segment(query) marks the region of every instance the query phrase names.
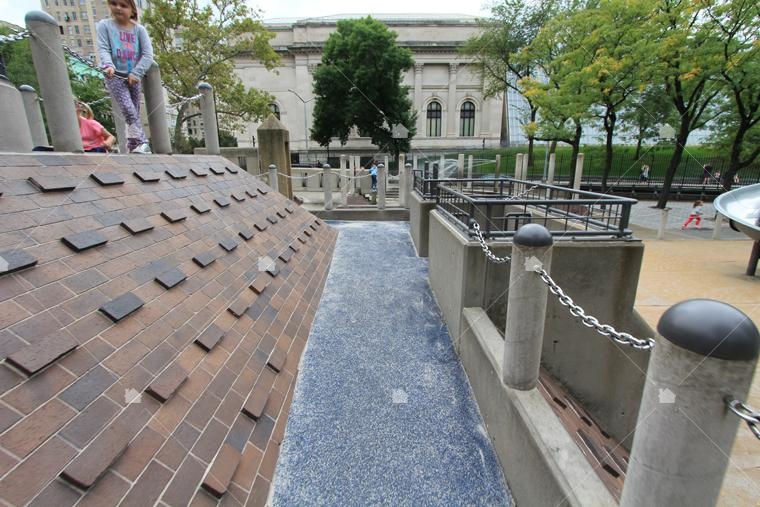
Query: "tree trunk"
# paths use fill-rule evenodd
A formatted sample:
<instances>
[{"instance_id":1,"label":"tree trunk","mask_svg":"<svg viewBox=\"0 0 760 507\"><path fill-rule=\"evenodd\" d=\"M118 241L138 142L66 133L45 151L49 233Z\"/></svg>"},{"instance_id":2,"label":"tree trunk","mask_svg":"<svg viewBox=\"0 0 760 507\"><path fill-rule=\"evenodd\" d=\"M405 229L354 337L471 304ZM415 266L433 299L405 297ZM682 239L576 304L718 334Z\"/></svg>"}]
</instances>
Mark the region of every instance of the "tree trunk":
<instances>
[{"instance_id":1,"label":"tree trunk","mask_svg":"<svg viewBox=\"0 0 760 507\"><path fill-rule=\"evenodd\" d=\"M689 133L689 127L691 119L686 113L681 116L681 121L677 139L673 154L670 160L665 176L661 193L657 203L656 208L665 209L668 201L671 186L676 172L681 161L685 146Z\"/></svg>"},{"instance_id":2,"label":"tree trunk","mask_svg":"<svg viewBox=\"0 0 760 507\"><path fill-rule=\"evenodd\" d=\"M501 126L500 135L500 147L508 147L509 145L508 116L507 118L507 96L508 92L506 89L504 92L502 104Z\"/></svg>"},{"instance_id":3,"label":"tree trunk","mask_svg":"<svg viewBox=\"0 0 760 507\"><path fill-rule=\"evenodd\" d=\"M574 137L569 143L572 148L569 187L572 187L575 178L577 159L579 151L581 135L582 135L582 127L579 121L575 121L576 128Z\"/></svg>"},{"instance_id":4,"label":"tree trunk","mask_svg":"<svg viewBox=\"0 0 760 507\"><path fill-rule=\"evenodd\" d=\"M742 166L740 158L741 156L741 150L744 140L745 134L749 128L746 121L742 120L739 125L732 144L728 168L723 178L722 186L725 191L731 190L734 177Z\"/></svg>"},{"instance_id":5,"label":"tree trunk","mask_svg":"<svg viewBox=\"0 0 760 507\"><path fill-rule=\"evenodd\" d=\"M188 106L186 102L179 107L176 122L174 128L174 133L173 146L175 153L180 152L181 142L184 136L183 137L182 127L185 121L185 114Z\"/></svg>"},{"instance_id":6,"label":"tree trunk","mask_svg":"<svg viewBox=\"0 0 760 507\"><path fill-rule=\"evenodd\" d=\"M637 160L640 158L641 151L643 138L643 132L641 128L638 129L638 130L636 147L634 159Z\"/></svg>"},{"instance_id":7,"label":"tree trunk","mask_svg":"<svg viewBox=\"0 0 760 507\"><path fill-rule=\"evenodd\" d=\"M616 115L614 111L607 113L604 119L604 127L606 132L605 157L601 188L601 193L606 193L607 189L607 183L609 175L611 171L613 152L613 141L614 129L616 121Z\"/></svg>"}]
</instances>

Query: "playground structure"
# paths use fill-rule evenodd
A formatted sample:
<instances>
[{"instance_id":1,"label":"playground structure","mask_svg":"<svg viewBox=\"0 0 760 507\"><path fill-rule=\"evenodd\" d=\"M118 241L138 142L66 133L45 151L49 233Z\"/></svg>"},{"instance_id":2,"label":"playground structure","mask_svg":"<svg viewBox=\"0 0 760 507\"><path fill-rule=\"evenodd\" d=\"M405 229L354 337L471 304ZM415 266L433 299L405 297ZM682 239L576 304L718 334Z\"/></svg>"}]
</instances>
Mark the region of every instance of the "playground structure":
<instances>
[{"instance_id":1,"label":"playground structure","mask_svg":"<svg viewBox=\"0 0 760 507\"><path fill-rule=\"evenodd\" d=\"M747 276L754 276L760 259L760 183L733 190L719 196L713 203L717 212L727 218L732 228L745 234L754 241L746 272Z\"/></svg>"},{"instance_id":2,"label":"playground structure","mask_svg":"<svg viewBox=\"0 0 760 507\"><path fill-rule=\"evenodd\" d=\"M435 185L436 202L410 193L412 166L404 164L402 193L410 201L411 231L423 229L430 260L430 283L450 332L460 337L457 347L518 503L537 500L555 505L646 505L679 503L714 504L727 466L727 456L741 418L755 431L759 416L744 405L758 354L758 331L745 315L716 301L691 301L675 307L662 319L657 342L631 308L643 247L626 229L627 199L592 203L593 194L532 184L519 177L477 182L463 178ZM208 158L149 156L140 161L118 156L124 192L94 186L120 185L111 178L92 178L72 153L82 150L70 133L72 100L57 89L62 99L49 98L50 86L41 86L56 154L10 156L6 176L11 183L2 200L38 198L46 192L67 191L86 204L87 192L115 193L130 204L129 212L159 211L157 200L142 208L129 198L130 187L149 185L144 169L133 171L131 165L166 164L169 178L161 174L161 189L173 196L221 176L226 186L208 187L207 198L220 209L236 209L241 221L256 219L250 230L235 231L242 239L252 240L261 255L270 253L272 243L283 246L266 276L276 280L280 269L290 274L288 264L307 243L320 258L319 267L324 274L334 236L319 222L275 193L282 188L277 167L269 168L269 189L215 155L212 143ZM591 465L570 434L564 431L545 398L558 390L539 380L539 364L562 381L571 396L584 402L578 413L606 430L632 450L629 462L613 464L615 454L602 448L589 453L599 463ZM63 480L87 490L133 445L129 431L116 445L99 438L96 442L109 450L94 469L85 461L95 455L98 447L70 453L73 460L61 473ZM239 451L225 447L209 456L212 473L193 482L221 497L229 484L217 482L217 475L230 480L240 460ZM250 290L260 295L268 285L242 284L240 297L225 290L228 307L216 305L229 322L228 312L245 323L251 309ZM198 388L174 369L149 386L152 395L167 406L173 393ZM45 279L53 267L18 253L2 274L19 272ZM600 467L628 475L622 492L612 493L594 477L583 478ZM45 180L37 165L59 172L68 165L86 188ZM291 305L275 300L271 309L253 305L259 317L273 320L277 309ZM195 214L188 222L202 223L211 207L187 200ZM185 265L200 273L217 258L185 259ZM272 354L264 359L279 373L286 360L269 344ZM217 265L230 262L236 246L225 239L218 244L225 252ZM243 412L261 415L264 405L252 395ZM185 217L161 214L162 219L181 228ZM116 221L96 225L106 234L116 235ZM48 357L46 367L78 347L71 341L59 357ZM569 295L593 310L605 324L587 314ZM153 140L156 153L168 153L166 142ZM29 25L50 23L36 14L28 16ZM120 240L140 242L120 231L108 249ZM700 372L682 387L683 375L696 368ZM256 217L250 217L245 207L257 199ZM143 311L155 316L157 297ZM323 181L332 182L331 168L324 167ZM7 151L7 129L3 129L1 151ZM332 202L330 184L326 187L325 208ZM264 199L278 211L266 216ZM42 376L58 370L53 367L32 372ZM22 353L12 361L28 368ZM29 499L39 491L26 491L17 498ZM59 244L52 226L44 233ZM201 241L208 227L192 232ZM78 221L66 222L79 235ZM133 255L134 268L141 268L139 255ZM20 137L11 146L29 146ZM223 189L236 203L217 195ZM699 427L688 425L691 418L704 423ZM88 237L84 250L97 247ZM150 229L129 229L132 236ZM677 439L662 439L662 435L683 435ZM54 63L37 67L47 73ZM37 183L32 191L26 182L31 178ZM104 159L78 156L93 163ZM149 119L160 112L161 99ZM31 27L38 34L50 27ZM477 183L489 186L489 196ZM721 321L717 329L706 324ZM158 289L143 289L149 296ZM310 296L319 289L309 286Z\"/></svg>"}]
</instances>

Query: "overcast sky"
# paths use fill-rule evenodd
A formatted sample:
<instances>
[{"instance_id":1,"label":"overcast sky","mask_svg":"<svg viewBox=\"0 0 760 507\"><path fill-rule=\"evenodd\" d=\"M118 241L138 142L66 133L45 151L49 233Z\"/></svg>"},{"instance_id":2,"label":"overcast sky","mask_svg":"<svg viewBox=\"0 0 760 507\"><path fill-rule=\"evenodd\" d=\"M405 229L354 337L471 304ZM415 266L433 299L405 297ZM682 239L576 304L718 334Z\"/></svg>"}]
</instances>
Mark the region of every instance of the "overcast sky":
<instances>
[{"instance_id":1,"label":"overcast sky","mask_svg":"<svg viewBox=\"0 0 760 507\"><path fill-rule=\"evenodd\" d=\"M264 19L279 18L297 18L325 16L339 14L382 14L409 13L442 14L466 14L486 17L489 12L489 8L483 9L483 5L490 5L493 0L474 0L473 3L435 0L319 0L249 0L248 4L253 7L258 7L264 11L263 15ZM24 15L31 10L40 10L40 0L0 0L0 19L24 26Z\"/></svg>"}]
</instances>

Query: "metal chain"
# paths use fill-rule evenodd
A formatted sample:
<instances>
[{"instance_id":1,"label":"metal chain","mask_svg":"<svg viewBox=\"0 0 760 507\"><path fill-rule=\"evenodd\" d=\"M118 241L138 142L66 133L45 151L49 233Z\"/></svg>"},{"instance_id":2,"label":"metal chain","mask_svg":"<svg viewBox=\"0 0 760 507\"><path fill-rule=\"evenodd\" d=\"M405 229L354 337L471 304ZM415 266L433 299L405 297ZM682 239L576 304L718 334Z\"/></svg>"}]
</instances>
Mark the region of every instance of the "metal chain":
<instances>
[{"instance_id":1,"label":"metal chain","mask_svg":"<svg viewBox=\"0 0 760 507\"><path fill-rule=\"evenodd\" d=\"M511 200L516 200L520 199L528 194L532 191L539 187L537 186L539 185L535 185L531 187L518 194L509 196L507 198Z\"/></svg>"},{"instance_id":2,"label":"metal chain","mask_svg":"<svg viewBox=\"0 0 760 507\"><path fill-rule=\"evenodd\" d=\"M479 224L473 219L471 225L475 232L477 238L480 243L482 249L488 259L495 263L500 264L509 262L511 259L511 257L499 257L494 254L493 253L488 246L481 232Z\"/></svg>"},{"instance_id":3,"label":"metal chain","mask_svg":"<svg viewBox=\"0 0 760 507\"><path fill-rule=\"evenodd\" d=\"M105 102L111 99L111 97L110 96L106 96L88 103L89 106L91 107Z\"/></svg>"},{"instance_id":4,"label":"metal chain","mask_svg":"<svg viewBox=\"0 0 760 507\"><path fill-rule=\"evenodd\" d=\"M8 35L0 35L0 45L18 41L28 38L30 36L30 32L27 30L18 32Z\"/></svg>"},{"instance_id":5,"label":"metal chain","mask_svg":"<svg viewBox=\"0 0 760 507\"><path fill-rule=\"evenodd\" d=\"M755 410L744 402L736 399L731 399L727 398L725 401L729 409L735 414L745 421L756 438L760 439L760 412Z\"/></svg>"},{"instance_id":6,"label":"metal chain","mask_svg":"<svg viewBox=\"0 0 760 507\"><path fill-rule=\"evenodd\" d=\"M636 338L628 333L616 331L611 325L606 324L602 324L594 317L586 314L582 307L574 303L572 299L564 293L564 292L544 269L539 269L535 271L548 286L551 293L557 296L560 303L564 306L568 307L571 314L580 319L585 326L596 329L597 332L605 336L610 337L619 344L628 345L640 350L649 350L654 347L655 341L651 338L642 339Z\"/></svg>"}]
</instances>

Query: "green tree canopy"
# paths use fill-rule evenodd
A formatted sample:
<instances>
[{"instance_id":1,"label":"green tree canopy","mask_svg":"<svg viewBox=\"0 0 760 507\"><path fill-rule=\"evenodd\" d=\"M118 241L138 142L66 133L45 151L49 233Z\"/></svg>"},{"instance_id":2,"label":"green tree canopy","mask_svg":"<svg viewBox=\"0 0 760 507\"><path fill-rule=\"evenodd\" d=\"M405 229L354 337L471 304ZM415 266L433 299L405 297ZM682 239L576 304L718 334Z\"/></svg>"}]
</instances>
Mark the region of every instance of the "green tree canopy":
<instances>
[{"instance_id":1,"label":"green tree canopy","mask_svg":"<svg viewBox=\"0 0 760 507\"><path fill-rule=\"evenodd\" d=\"M2 58L6 69L6 76L12 84L16 87L23 85L29 85L39 92L39 87L37 77L32 62L31 49L28 39L25 39L0 45L0 58ZM9 35L13 33L9 28L0 27L0 34L5 35Z\"/></svg>"},{"instance_id":2,"label":"green tree canopy","mask_svg":"<svg viewBox=\"0 0 760 507\"><path fill-rule=\"evenodd\" d=\"M213 0L207 3L196 0L151 0L149 9L143 14L142 20L148 28L154 48L155 58L160 67L162 79L168 88L185 97L192 97L198 93L196 86L201 80L213 85L220 126L229 130L237 130L246 122L259 120L269 113L268 105L273 99L267 92L255 89L246 89L240 79L234 72L234 59L243 58L258 60L267 68L272 69L280 60L268 42L275 36L266 30L259 18L259 14L247 7L245 0ZM186 103L176 106L177 119L174 128L175 145L182 142L182 125L189 119L188 112L190 105Z\"/></svg>"},{"instance_id":3,"label":"green tree canopy","mask_svg":"<svg viewBox=\"0 0 760 507\"><path fill-rule=\"evenodd\" d=\"M346 143L352 128L356 127L360 132L371 137L372 144L396 154L410 150L410 141L415 132L415 118L408 92L408 87L402 86L403 71L411 67L413 63L411 52L396 45L396 34L374 18L368 17L363 19L341 20L326 42L321 64L314 73L314 93L316 98L311 138L323 146L328 146L332 138L338 137L342 145ZM393 136L393 128L400 125L408 131L406 136Z\"/></svg>"}]
</instances>

